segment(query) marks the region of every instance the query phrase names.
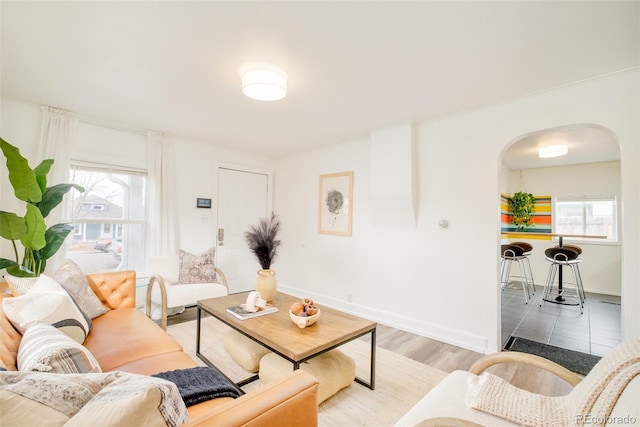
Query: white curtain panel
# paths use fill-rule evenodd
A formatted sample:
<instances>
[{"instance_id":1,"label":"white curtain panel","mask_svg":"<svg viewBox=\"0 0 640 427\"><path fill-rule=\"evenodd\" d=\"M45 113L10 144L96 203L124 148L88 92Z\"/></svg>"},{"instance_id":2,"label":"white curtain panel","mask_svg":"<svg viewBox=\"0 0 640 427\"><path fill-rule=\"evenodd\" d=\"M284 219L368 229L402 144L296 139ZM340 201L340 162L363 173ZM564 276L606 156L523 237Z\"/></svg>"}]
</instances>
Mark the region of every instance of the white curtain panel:
<instances>
[{"instance_id":1,"label":"white curtain panel","mask_svg":"<svg viewBox=\"0 0 640 427\"><path fill-rule=\"evenodd\" d=\"M71 150L74 143L77 130L78 120L76 114L72 112L45 106L41 108L43 113L39 148L40 160L49 159L54 159L54 164L48 176L48 186L61 183L65 183L69 181L69 167Z\"/></svg>"},{"instance_id":2,"label":"white curtain panel","mask_svg":"<svg viewBox=\"0 0 640 427\"><path fill-rule=\"evenodd\" d=\"M51 107L41 107L43 113L39 147L40 161L47 159L53 159L54 163L47 177L47 187L69 182L70 154L76 137L78 122L76 114L72 112ZM48 227L65 221L63 207L65 203L63 202L50 213L45 220ZM47 272L54 271L66 258L66 243L54 256L47 261ZM40 162L30 165L34 168Z\"/></svg>"},{"instance_id":3,"label":"white curtain panel","mask_svg":"<svg viewBox=\"0 0 640 427\"><path fill-rule=\"evenodd\" d=\"M149 131L147 135L148 170L147 200L148 206L148 220L146 234L146 256L175 255L177 251L177 211L175 191L175 176L173 160L173 150L170 136L160 132Z\"/></svg>"}]
</instances>

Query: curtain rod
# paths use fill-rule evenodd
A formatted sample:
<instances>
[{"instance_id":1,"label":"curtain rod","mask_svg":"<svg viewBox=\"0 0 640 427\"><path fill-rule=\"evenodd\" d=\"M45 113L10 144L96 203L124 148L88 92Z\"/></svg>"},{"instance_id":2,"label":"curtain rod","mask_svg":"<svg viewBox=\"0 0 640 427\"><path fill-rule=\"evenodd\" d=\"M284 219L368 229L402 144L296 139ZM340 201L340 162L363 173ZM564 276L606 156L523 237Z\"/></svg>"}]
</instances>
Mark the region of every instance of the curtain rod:
<instances>
[{"instance_id":1,"label":"curtain rod","mask_svg":"<svg viewBox=\"0 0 640 427\"><path fill-rule=\"evenodd\" d=\"M120 124L116 124L107 121L103 119L99 119L94 117L79 115L78 117L79 121L85 124L97 126L114 130L121 131L144 136L147 136L148 130L132 127L126 125Z\"/></svg>"},{"instance_id":2,"label":"curtain rod","mask_svg":"<svg viewBox=\"0 0 640 427\"><path fill-rule=\"evenodd\" d=\"M19 99L3 96L2 98L38 108L50 107L75 113L77 116L80 123L97 126L114 130L126 132L146 136L148 132L148 130L122 124L116 124L107 120L79 114L67 109L55 106L45 105Z\"/></svg>"}]
</instances>

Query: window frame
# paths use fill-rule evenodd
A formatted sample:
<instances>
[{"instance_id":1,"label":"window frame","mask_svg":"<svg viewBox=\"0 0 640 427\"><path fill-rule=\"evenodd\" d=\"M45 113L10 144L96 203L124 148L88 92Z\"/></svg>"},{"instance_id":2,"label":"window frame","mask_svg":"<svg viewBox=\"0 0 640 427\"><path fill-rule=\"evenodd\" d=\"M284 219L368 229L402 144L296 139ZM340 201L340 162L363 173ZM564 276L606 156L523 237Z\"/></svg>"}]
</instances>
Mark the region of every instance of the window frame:
<instances>
[{"instance_id":1,"label":"window frame","mask_svg":"<svg viewBox=\"0 0 640 427\"><path fill-rule=\"evenodd\" d=\"M94 162L79 161L71 159L69 166L69 182L75 181L72 177L75 170L80 170L101 173L106 173L119 174L133 176L135 175L144 177L144 188L142 192L144 198L141 203L142 213L141 219L107 218L74 218L74 214L73 210L75 205L74 197L70 198L69 203L65 205L64 213L65 221L74 226L74 233L78 226L82 227L81 224L97 224L102 225L101 229L107 224L115 225L117 229L122 230L123 226L130 225L140 227L140 232L141 240L139 245L142 251L139 262L138 268L127 265L124 269L136 269L137 276L144 276L144 268L146 256L146 238L148 218L147 188L149 176L147 170L138 168L123 166L119 166ZM121 270L120 265L118 267L111 271L117 271ZM114 233L120 235L122 233Z\"/></svg>"},{"instance_id":2,"label":"window frame","mask_svg":"<svg viewBox=\"0 0 640 427\"><path fill-rule=\"evenodd\" d=\"M613 236L605 238L593 238L585 237L581 238L577 237L564 237L565 241L569 240L579 242L593 244L616 245L621 243L620 222L620 209L619 196L614 193L566 193L562 194L553 195L552 200L552 233L557 234L563 234L558 229L558 203L582 203L582 226L586 228L586 203L591 202L603 201L612 202L614 211L613 216ZM553 239L558 241L558 236Z\"/></svg>"}]
</instances>

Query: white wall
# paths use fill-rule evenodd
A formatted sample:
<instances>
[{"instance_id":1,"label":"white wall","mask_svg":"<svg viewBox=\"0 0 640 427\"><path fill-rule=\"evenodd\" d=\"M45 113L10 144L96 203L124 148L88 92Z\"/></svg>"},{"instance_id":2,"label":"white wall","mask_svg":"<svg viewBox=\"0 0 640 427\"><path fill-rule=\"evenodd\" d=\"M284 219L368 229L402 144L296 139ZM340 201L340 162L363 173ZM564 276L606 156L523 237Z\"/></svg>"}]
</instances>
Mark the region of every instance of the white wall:
<instances>
[{"instance_id":1,"label":"white wall","mask_svg":"<svg viewBox=\"0 0 640 427\"><path fill-rule=\"evenodd\" d=\"M217 223L216 219L217 189L217 164L235 165L239 168L259 168L272 171L274 166L274 161L266 158L220 148L213 145L192 141L183 138L173 137L177 176L177 191L179 210L179 238L182 249L198 254L216 245L216 237ZM212 198L212 209L202 209L196 208L196 199L198 198Z\"/></svg>"},{"instance_id":2,"label":"white wall","mask_svg":"<svg viewBox=\"0 0 640 427\"><path fill-rule=\"evenodd\" d=\"M172 136L176 169L176 194L178 202L174 208L178 210L179 226L178 237L179 247L193 253L199 253L215 245L216 218L215 209L217 190L215 186L216 179L215 175L217 162L236 165L240 167L260 168L272 170L274 166L273 160L250 154L220 148L208 143ZM118 126L98 125L85 121L80 116L76 145L72 156L77 160L146 169L146 136L144 132L127 130ZM41 123L41 111L37 105L2 98L2 109L0 115L1 131L0 136L20 149L24 156L31 160L36 155ZM18 212L22 205L15 202L7 176L6 166L3 160L0 166L0 205L3 210ZM0 256L13 259L11 244L0 238ZM196 209L196 201L197 197L212 198L213 209ZM31 167L37 166L37 162L32 160Z\"/></svg>"},{"instance_id":3,"label":"white wall","mask_svg":"<svg viewBox=\"0 0 640 427\"><path fill-rule=\"evenodd\" d=\"M527 169L523 171L527 191L537 195L590 194L613 194L617 197L619 208L623 203L620 184L620 162L612 161L568 166ZM613 243L573 241L583 248L583 262L579 265L585 291L621 296L622 246L625 234L623 229L619 227L620 243ZM550 264L544 259L544 250L556 244L548 240L527 240L534 248L533 256L530 257L535 283L542 286L545 282ZM519 171L509 171L510 186L507 195L520 191ZM564 238L564 243L572 243L572 239Z\"/></svg>"},{"instance_id":4,"label":"white wall","mask_svg":"<svg viewBox=\"0 0 640 427\"><path fill-rule=\"evenodd\" d=\"M138 169L147 169L147 162L146 135L142 132L119 129L96 125L79 121L77 130L76 141L71 154L73 160Z\"/></svg>"},{"instance_id":5,"label":"white wall","mask_svg":"<svg viewBox=\"0 0 640 427\"><path fill-rule=\"evenodd\" d=\"M31 105L2 99L0 101L0 136L9 143L19 148L22 155L28 159L34 159L37 154L37 145L41 128L41 116L38 109ZM0 210L12 212L22 216L25 211L25 204L15 198L13 190L10 184L4 156L0 153ZM0 257L15 260L12 244L5 239L0 238ZM37 166L39 161L34 160L29 162L31 167ZM22 249L18 249L20 260L22 259Z\"/></svg>"},{"instance_id":6,"label":"white wall","mask_svg":"<svg viewBox=\"0 0 640 427\"><path fill-rule=\"evenodd\" d=\"M638 220L640 209L640 158L638 122L639 71L634 70L432 121L416 123L414 127L415 161L417 172L417 227L412 230L378 229L373 224L369 199L369 139L363 138L317 151L285 157L275 164L275 207L283 222L282 250L274 265L283 289L414 332L482 352L491 352L499 349L499 294L498 290L499 196L505 182L500 158L510 143L522 135L536 131L574 123L593 123L609 129L618 137L621 149L622 225L625 233L622 260L623 337L640 337L640 234ZM201 213L195 207L195 198L211 195L215 202L215 162L220 161L270 169L274 167L270 160L218 148L203 143L175 138L177 155L181 246L195 253L214 245L215 223L202 222ZM353 238L317 234L318 178L320 174L354 170L354 211ZM39 131L39 109L2 99L1 135L31 155ZM0 183L0 205L4 208L7 197L6 168L2 163ZM449 221L450 227L442 230L437 224L442 217ZM6 246L0 246L0 255L6 256Z\"/></svg>"},{"instance_id":7,"label":"white wall","mask_svg":"<svg viewBox=\"0 0 640 427\"><path fill-rule=\"evenodd\" d=\"M482 352L491 352L499 349L499 193L505 189L501 155L515 138L535 131L575 123L594 123L608 128L618 137L621 148L621 180L624 198L623 215L625 242L622 259L623 333L625 337L640 337L640 301L638 264L640 259L638 226L640 185L638 174L640 159L638 135L638 74L635 70L509 101L473 111L415 125L418 202L417 229L398 231L375 228L372 222L369 198L369 146L368 137L325 149L291 156L280 160L276 166L275 207L283 221L283 246L276 268L283 289L372 318L384 323ZM352 237L317 235L318 174L354 170L354 220ZM442 217L451 225L442 230L437 224Z\"/></svg>"}]
</instances>

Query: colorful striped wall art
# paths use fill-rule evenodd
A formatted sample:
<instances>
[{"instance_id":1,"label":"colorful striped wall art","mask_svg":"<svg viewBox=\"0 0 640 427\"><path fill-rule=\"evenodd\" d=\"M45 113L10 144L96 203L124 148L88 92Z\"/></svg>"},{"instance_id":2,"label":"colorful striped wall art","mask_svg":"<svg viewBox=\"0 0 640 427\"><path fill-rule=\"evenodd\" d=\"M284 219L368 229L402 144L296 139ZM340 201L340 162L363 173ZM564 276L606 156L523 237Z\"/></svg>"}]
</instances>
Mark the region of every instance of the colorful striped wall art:
<instances>
[{"instance_id":1,"label":"colorful striped wall art","mask_svg":"<svg viewBox=\"0 0 640 427\"><path fill-rule=\"evenodd\" d=\"M501 193L501 233L504 234L503 238L513 238L520 237L524 234L529 233L552 233L552 211L551 196L534 196L536 201L535 210L532 221L535 226L530 228L526 231L516 231L516 226L511 223L511 216L509 213L508 195ZM551 236L530 236L530 239L551 240ZM508 233L513 233L517 235L512 236Z\"/></svg>"}]
</instances>

